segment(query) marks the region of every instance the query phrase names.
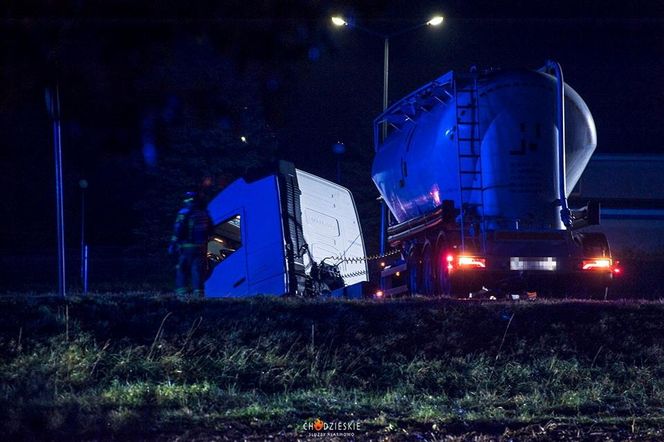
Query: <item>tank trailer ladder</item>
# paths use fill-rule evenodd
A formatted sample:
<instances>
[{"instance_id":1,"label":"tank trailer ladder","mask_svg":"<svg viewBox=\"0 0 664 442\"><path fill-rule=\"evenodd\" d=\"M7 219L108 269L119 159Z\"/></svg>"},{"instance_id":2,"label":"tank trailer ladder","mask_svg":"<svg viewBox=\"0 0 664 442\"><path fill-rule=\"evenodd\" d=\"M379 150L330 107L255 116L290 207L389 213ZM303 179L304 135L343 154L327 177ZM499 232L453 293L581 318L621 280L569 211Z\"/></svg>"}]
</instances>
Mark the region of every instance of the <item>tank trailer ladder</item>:
<instances>
[{"instance_id":1,"label":"tank trailer ladder","mask_svg":"<svg viewBox=\"0 0 664 442\"><path fill-rule=\"evenodd\" d=\"M458 155L460 210L461 248L464 253L466 249L466 236L473 230L473 237L477 238L479 233L481 250L474 250L486 254L486 233L484 211L484 192L482 168L478 86L477 73L472 70L470 73L461 75L454 72L453 83L456 113L456 129L455 133ZM473 192L479 192L479 201L473 201ZM477 224L476 216L470 215L473 213L481 218Z\"/></svg>"}]
</instances>

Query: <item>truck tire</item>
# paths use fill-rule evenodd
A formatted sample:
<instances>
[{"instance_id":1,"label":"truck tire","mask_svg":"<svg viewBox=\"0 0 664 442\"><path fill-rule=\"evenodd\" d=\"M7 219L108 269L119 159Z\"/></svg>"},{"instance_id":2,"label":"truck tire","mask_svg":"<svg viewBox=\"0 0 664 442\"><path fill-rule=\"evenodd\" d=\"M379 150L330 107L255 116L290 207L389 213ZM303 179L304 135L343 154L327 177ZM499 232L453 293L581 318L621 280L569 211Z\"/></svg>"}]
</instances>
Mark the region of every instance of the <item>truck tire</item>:
<instances>
[{"instance_id":1,"label":"truck tire","mask_svg":"<svg viewBox=\"0 0 664 442\"><path fill-rule=\"evenodd\" d=\"M436 274L434 264L434 257L433 248L429 245L427 245L422 253L421 276L421 293L427 296L433 296L437 290L436 289Z\"/></svg>"},{"instance_id":2,"label":"truck tire","mask_svg":"<svg viewBox=\"0 0 664 442\"><path fill-rule=\"evenodd\" d=\"M419 293L421 289L421 272L420 255L416 249L417 248L413 248L408 257L407 263L408 275L408 286L411 296Z\"/></svg>"},{"instance_id":3,"label":"truck tire","mask_svg":"<svg viewBox=\"0 0 664 442\"><path fill-rule=\"evenodd\" d=\"M452 292L452 288L450 275L447 266L448 264L445 258L444 249L440 249L435 260L436 278L436 290L439 296L451 297Z\"/></svg>"}]
</instances>

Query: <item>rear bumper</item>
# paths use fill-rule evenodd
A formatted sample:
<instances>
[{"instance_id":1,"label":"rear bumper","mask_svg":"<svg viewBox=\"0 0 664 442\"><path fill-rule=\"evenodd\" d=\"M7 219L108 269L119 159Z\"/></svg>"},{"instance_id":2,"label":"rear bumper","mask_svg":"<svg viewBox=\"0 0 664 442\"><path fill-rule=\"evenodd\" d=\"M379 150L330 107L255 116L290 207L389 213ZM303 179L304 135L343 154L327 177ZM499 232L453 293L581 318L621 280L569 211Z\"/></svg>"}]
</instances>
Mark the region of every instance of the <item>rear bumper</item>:
<instances>
[{"instance_id":1,"label":"rear bumper","mask_svg":"<svg viewBox=\"0 0 664 442\"><path fill-rule=\"evenodd\" d=\"M450 275L452 286L455 292L462 292L477 290L483 286L488 288L508 291L531 290L554 293L559 292L581 291L602 289L611 285L613 278L612 273L607 271L574 271L570 270L544 271L518 271L482 269L453 270Z\"/></svg>"}]
</instances>

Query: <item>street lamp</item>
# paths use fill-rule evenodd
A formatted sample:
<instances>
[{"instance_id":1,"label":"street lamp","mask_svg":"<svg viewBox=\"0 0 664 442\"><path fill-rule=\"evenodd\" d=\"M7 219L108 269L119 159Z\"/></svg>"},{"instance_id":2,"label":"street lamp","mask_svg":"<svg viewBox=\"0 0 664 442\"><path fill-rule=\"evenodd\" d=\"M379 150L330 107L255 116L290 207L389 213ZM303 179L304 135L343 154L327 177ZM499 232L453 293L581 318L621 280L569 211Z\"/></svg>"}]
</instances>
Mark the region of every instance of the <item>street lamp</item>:
<instances>
[{"instance_id":1,"label":"street lamp","mask_svg":"<svg viewBox=\"0 0 664 442\"><path fill-rule=\"evenodd\" d=\"M58 292L60 297L66 297L66 273L65 268L66 260L65 251L63 191L62 155L61 134L61 116L60 109L59 88L56 81L55 88L46 88L46 104L52 121L53 129L53 138L55 174L56 208L57 236L57 241L58 253L57 257L58 267Z\"/></svg>"},{"instance_id":2,"label":"street lamp","mask_svg":"<svg viewBox=\"0 0 664 442\"><path fill-rule=\"evenodd\" d=\"M389 42L390 38L410 32L425 26L435 27L440 25L444 22L444 17L440 15L435 15L426 22L422 23L391 33L380 33L349 22L341 16L335 16L331 17L332 24L338 27L347 26L381 38L384 42L383 90L383 97L382 110L385 111L388 106L389 82ZM381 198L381 227L380 250L381 254L385 253L386 209L385 203ZM387 122L383 122L382 131L382 139L384 140L387 136Z\"/></svg>"},{"instance_id":3,"label":"street lamp","mask_svg":"<svg viewBox=\"0 0 664 442\"><path fill-rule=\"evenodd\" d=\"M383 93L383 110L387 109L388 101L389 77L389 42L390 38L410 32L425 26L437 27L443 23L444 17L440 15L436 15L431 17L428 21L391 33L380 33L358 25L354 23L349 23L343 16L332 16L331 19L332 23L337 27L348 26L354 29L357 29L366 33L382 38L384 42L384 67L383 72L384 76ZM387 126L384 124L383 138L386 135L385 130Z\"/></svg>"},{"instance_id":4,"label":"street lamp","mask_svg":"<svg viewBox=\"0 0 664 442\"><path fill-rule=\"evenodd\" d=\"M332 23L336 26L347 26L348 24L344 19L343 17L338 16L335 16L331 17L331 19Z\"/></svg>"},{"instance_id":5,"label":"street lamp","mask_svg":"<svg viewBox=\"0 0 664 442\"><path fill-rule=\"evenodd\" d=\"M444 19L444 17L442 16L435 16L431 18L426 24L432 26L437 26L443 23Z\"/></svg>"},{"instance_id":6,"label":"street lamp","mask_svg":"<svg viewBox=\"0 0 664 442\"><path fill-rule=\"evenodd\" d=\"M345 145L342 142L338 141L331 147L333 152L336 157L337 163L337 183L341 185L341 157L346 151Z\"/></svg>"},{"instance_id":7,"label":"street lamp","mask_svg":"<svg viewBox=\"0 0 664 442\"><path fill-rule=\"evenodd\" d=\"M81 265L80 269L82 286L84 295L87 295L88 289L88 246L85 240L85 194L88 187L88 181L82 178L79 182L79 186L81 190Z\"/></svg>"}]
</instances>

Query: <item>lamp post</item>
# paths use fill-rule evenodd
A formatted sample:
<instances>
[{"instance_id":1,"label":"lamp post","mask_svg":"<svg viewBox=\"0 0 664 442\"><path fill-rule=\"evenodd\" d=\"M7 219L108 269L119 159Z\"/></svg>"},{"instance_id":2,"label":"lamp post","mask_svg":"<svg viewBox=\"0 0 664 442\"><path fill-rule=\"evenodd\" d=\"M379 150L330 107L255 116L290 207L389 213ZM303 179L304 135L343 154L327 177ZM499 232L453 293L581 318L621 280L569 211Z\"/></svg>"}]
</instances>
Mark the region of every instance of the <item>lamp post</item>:
<instances>
[{"instance_id":1,"label":"lamp post","mask_svg":"<svg viewBox=\"0 0 664 442\"><path fill-rule=\"evenodd\" d=\"M81 280L84 294L87 294L88 290L88 247L85 240L85 195L88 184L87 180L81 179L79 182L79 186L81 190L81 270Z\"/></svg>"},{"instance_id":2,"label":"lamp post","mask_svg":"<svg viewBox=\"0 0 664 442\"><path fill-rule=\"evenodd\" d=\"M444 22L444 17L440 15L436 15L426 22L422 23L391 33L380 33L349 22L341 16L335 16L331 17L332 24L338 27L347 26L364 32L383 39L384 44L383 67L383 95L382 110L384 111L388 108L389 90L389 47L390 39L397 36L413 31L425 26L435 27L440 25ZM386 215L387 215L386 204L381 197L381 225L380 248L380 253L384 255L385 249ZM382 141L387 137L387 123L383 121L382 132Z\"/></svg>"},{"instance_id":3,"label":"lamp post","mask_svg":"<svg viewBox=\"0 0 664 442\"><path fill-rule=\"evenodd\" d=\"M341 159L346 150L345 146L342 142L338 141L331 147L333 152L336 157L337 175L337 183L341 185Z\"/></svg>"},{"instance_id":4,"label":"lamp post","mask_svg":"<svg viewBox=\"0 0 664 442\"><path fill-rule=\"evenodd\" d=\"M59 88L56 81L55 88L46 88L46 104L52 121L53 131L54 162L55 168L56 217L57 229L57 251L58 273L58 293L60 297L66 297L66 279L65 264L66 260L65 251L64 220L63 197L62 149L61 142L61 120Z\"/></svg>"}]
</instances>

